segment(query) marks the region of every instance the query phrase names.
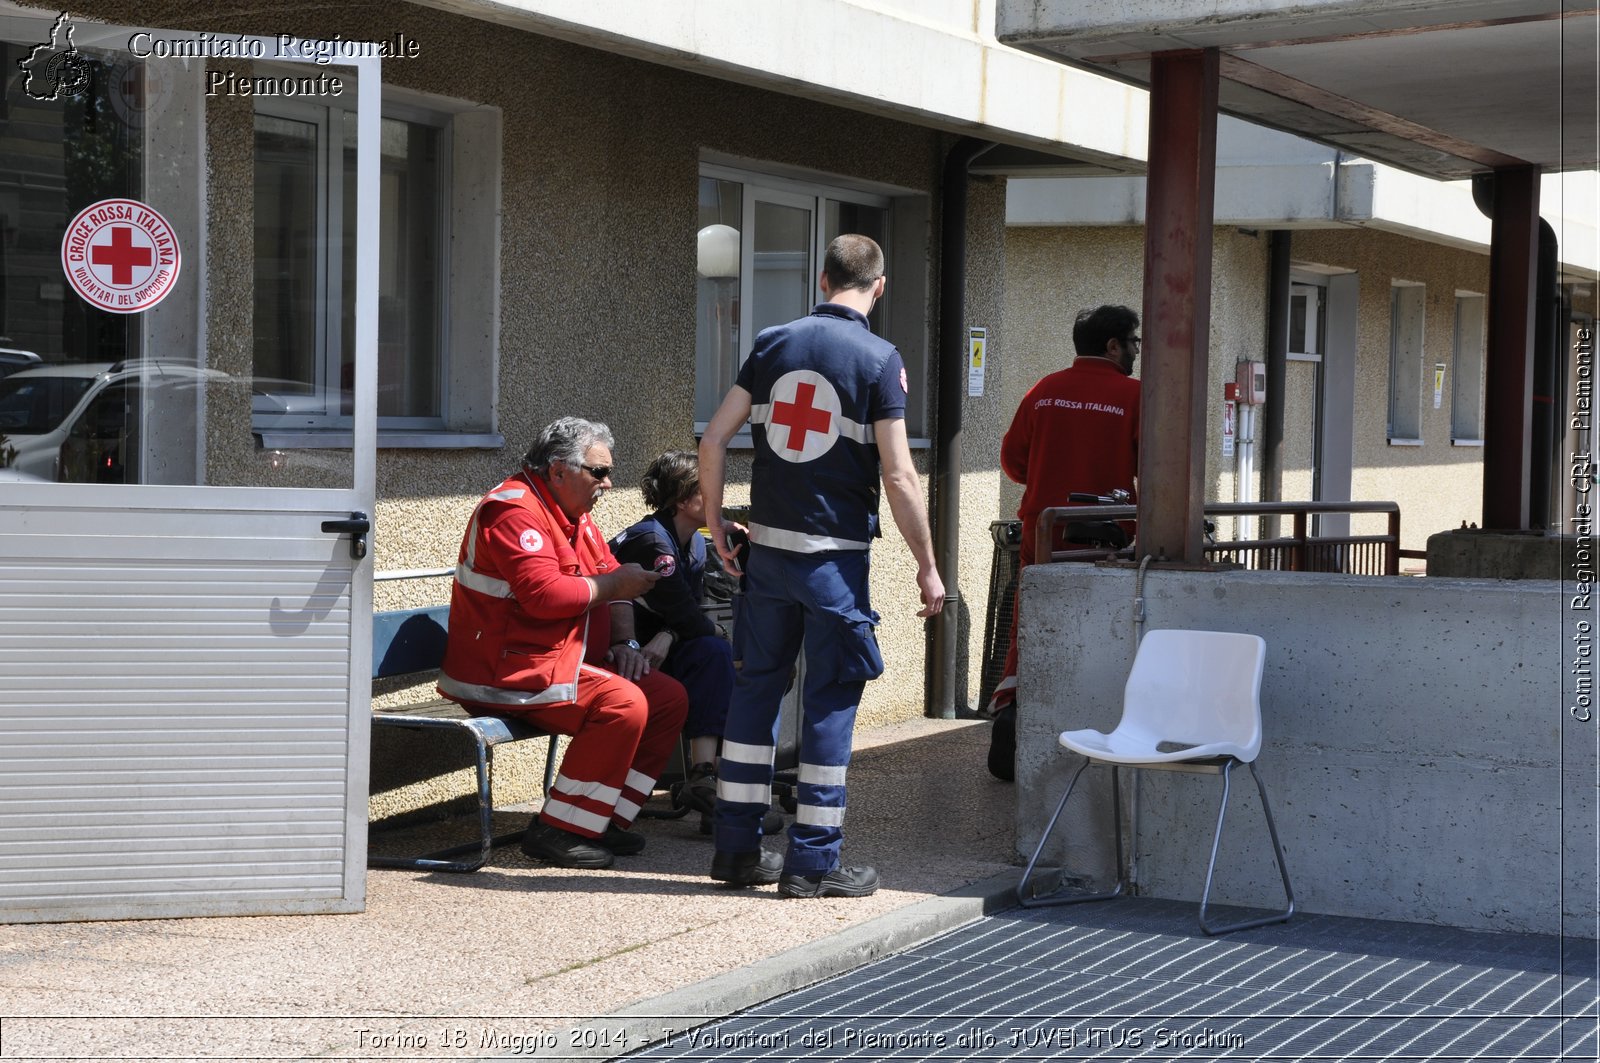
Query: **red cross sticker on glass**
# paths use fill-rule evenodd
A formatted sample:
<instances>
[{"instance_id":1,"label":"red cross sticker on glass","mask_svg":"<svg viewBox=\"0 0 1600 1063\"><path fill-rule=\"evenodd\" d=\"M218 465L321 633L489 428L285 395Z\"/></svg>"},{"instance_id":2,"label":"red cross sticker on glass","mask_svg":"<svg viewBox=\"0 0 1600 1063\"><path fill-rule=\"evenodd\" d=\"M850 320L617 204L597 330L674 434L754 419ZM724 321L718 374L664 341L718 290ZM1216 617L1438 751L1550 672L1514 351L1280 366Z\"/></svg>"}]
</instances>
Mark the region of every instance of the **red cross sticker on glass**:
<instances>
[{"instance_id":1,"label":"red cross sticker on glass","mask_svg":"<svg viewBox=\"0 0 1600 1063\"><path fill-rule=\"evenodd\" d=\"M793 462L807 462L827 452L838 438L840 430L840 400L832 384L818 373L808 370L795 370L781 376L772 386L767 420L767 442L777 457Z\"/></svg>"},{"instance_id":2,"label":"red cross sticker on glass","mask_svg":"<svg viewBox=\"0 0 1600 1063\"><path fill-rule=\"evenodd\" d=\"M174 287L181 265L179 244L171 226L159 212L137 200L111 199L95 203L81 211L68 226L62 241L62 266L70 284L89 304L113 313L136 313L158 304Z\"/></svg>"}]
</instances>

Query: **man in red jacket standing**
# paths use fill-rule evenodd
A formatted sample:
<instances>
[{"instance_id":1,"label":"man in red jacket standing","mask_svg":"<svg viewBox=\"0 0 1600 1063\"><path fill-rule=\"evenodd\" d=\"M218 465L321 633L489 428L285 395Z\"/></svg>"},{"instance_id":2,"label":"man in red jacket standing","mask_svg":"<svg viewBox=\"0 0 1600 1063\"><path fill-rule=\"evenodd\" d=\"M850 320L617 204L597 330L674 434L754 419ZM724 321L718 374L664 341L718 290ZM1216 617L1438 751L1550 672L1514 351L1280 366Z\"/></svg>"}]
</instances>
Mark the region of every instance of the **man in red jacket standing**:
<instances>
[{"instance_id":1,"label":"man in red jacket standing","mask_svg":"<svg viewBox=\"0 0 1600 1063\"><path fill-rule=\"evenodd\" d=\"M1023 523L1019 562L1023 568L1033 563L1035 528L1039 514L1046 508L1068 505L1071 492L1102 495L1119 488L1133 491L1138 465L1141 383L1131 375L1140 345L1138 314L1123 305L1104 305L1077 315L1072 336L1077 356L1070 367L1045 376L1027 393L1002 441L1001 467L1011 479L1026 486L1018 513ZM1009 782L1014 776L1017 663L1016 616L1021 612L1019 599L1011 621L1011 639L1004 675L985 711L995 719L987 767L993 775Z\"/></svg>"},{"instance_id":2,"label":"man in red jacket standing","mask_svg":"<svg viewBox=\"0 0 1600 1063\"><path fill-rule=\"evenodd\" d=\"M523 467L480 500L464 536L453 584L447 646L438 691L476 714L521 716L540 729L573 737L543 808L521 843L525 853L558 867L601 868L643 849L645 839L628 831L671 753L687 712L687 697L680 683L650 668L632 634L632 602L661 577L635 564L619 565L588 513L611 484L613 436L605 425L569 416L546 427L524 457Z\"/></svg>"}]
</instances>

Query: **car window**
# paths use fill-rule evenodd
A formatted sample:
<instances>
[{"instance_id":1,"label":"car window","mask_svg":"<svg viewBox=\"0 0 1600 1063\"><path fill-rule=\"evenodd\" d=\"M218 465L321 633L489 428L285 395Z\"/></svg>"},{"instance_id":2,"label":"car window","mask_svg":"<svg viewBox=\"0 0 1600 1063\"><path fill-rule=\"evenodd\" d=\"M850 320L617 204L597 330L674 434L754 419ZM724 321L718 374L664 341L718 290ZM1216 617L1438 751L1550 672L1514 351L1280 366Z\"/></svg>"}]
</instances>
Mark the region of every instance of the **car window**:
<instances>
[{"instance_id":1,"label":"car window","mask_svg":"<svg viewBox=\"0 0 1600 1063\"><path fill-rule=\"evenodd\" d=\"M9 435L41 435L54 430L75 407L94 382L92 377L12 376L0 381L0 432Z\"/></svg>"}]
</instances>

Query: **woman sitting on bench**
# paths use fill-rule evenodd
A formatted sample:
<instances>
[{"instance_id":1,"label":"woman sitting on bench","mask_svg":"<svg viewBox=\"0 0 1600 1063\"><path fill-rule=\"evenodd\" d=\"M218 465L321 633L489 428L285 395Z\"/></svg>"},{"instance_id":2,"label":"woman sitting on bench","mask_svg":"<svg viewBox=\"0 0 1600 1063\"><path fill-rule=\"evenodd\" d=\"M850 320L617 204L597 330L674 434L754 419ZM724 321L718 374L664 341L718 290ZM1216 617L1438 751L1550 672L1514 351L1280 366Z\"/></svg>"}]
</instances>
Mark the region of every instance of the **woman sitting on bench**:
<instances>
[{"instance_id":1,"label":"woman sitting on bench","mask_svg":"<svg viewBox=\"0 0 1600 1063\"><path fill-rule=\"evenodd\" d=\"M663 577L635 601L635 630L649 664L682 683L688 694L689 707L683 735L689 740L689 765L682 793L685 804L707 815L713 811L716 795L716 754L725 723L734 680L732 647L702 610L705 593L706 544L699 532L705 521L704 503L700 495L697 454L689 451L669 451L650 464L640 487L653 513L610 540L612 552L622 564L634 563Z\"/></svg>"}]
</instances>

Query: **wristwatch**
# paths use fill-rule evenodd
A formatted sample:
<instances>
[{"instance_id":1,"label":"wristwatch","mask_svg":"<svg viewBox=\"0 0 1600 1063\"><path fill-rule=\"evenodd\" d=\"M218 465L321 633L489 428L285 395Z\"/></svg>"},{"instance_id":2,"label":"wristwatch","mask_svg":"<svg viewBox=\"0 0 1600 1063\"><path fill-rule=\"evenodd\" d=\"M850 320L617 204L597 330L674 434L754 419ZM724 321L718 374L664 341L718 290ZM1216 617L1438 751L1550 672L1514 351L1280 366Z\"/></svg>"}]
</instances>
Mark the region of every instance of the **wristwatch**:
<instances>
[{"instance_id":1,"label":"wristwatch","mask_svg":"<svg viewBox=\"0 0 1600 1063\"><path fill-rule=\"evenodd\" d=\"M618 646L626 646L635 651L641 651L641 645L636 639L631 639L621 640L612 644L613 649Z\"/></svg>"}]
</instances>

